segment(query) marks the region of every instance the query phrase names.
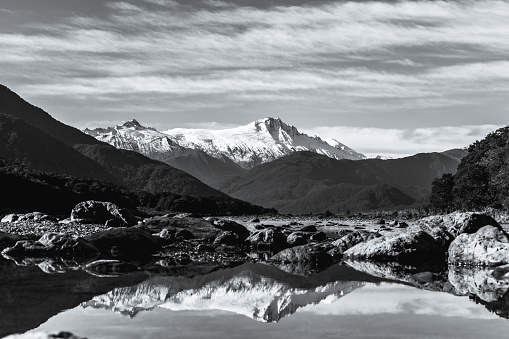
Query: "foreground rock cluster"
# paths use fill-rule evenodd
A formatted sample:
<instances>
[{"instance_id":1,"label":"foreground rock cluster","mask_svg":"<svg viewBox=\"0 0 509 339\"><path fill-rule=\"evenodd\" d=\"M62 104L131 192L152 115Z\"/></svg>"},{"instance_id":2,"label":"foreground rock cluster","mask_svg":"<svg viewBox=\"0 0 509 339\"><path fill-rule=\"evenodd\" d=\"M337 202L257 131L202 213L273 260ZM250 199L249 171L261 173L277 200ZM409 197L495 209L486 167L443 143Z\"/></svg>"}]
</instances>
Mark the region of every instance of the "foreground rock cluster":
<instances>
[{"instance_id":1,"label":"foreground rock cluster","mask_svg":"<svg viewBox=\"0 0 509 339\"><path fill-rule=\"evenodd\" d=\"M85 201L79 204L72 210L70 218L59 221L52 217L37 212L24 215L7 215L2 220L2 229L15 232L0 232L0 248L4 257L15 260L19 264L36 264L48 271L60 271L76 267L98 271L112 269L117 273L121 270L135 270L146 265L156 262L162 267L184 267L192 263L209 263L219 266L227 266L248 261L261 261L270 263L288 272L305 275L322 270L339 261L391 263L423 267L445 267L447 262L452 265L477 265L493 267L509 264L509 236L494 219L486 215L471 213L455 213L421 219L409 225L404 222L387 223L379 221L376 228L368 229L363 227L347 228L331 232L322 224L303 226L295 222L279 226L265 225L254 219L245 226L234 221L215 218L205 218L189 215L165 215L140 220L109 202Z\"/></svg>"}]
</instances>

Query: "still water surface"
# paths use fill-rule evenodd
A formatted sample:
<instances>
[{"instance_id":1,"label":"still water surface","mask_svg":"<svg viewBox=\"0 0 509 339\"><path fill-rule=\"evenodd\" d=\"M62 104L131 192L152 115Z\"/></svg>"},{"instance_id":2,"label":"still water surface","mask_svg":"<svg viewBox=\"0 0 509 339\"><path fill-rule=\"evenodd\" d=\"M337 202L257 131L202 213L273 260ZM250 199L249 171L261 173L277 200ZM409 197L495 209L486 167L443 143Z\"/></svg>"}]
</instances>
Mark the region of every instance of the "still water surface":
<instances>
[{"instance_id":1,"label":"still water surface","mask_svg":"<svg viewBox=\"0 0 509 339\"><path fill-rule=\"evenodd\" d=\"M3 328L0 335L9 338L45 338L47 334L66 330L80 337L95 338L424 338L506 338L509 332L509 321L468 297L441 292L429 291L377 278L355 271L345 265L337 265L311 277L297 276L263 264L246 264L225 270L186 276L168 276L157 274L137 273L114 278L95 277L83 272L72 272L57 274L46 274L36 267L19 267L4 263L0 271L0 324ZM508 301L501 299L496 306L504 308Z\"/></svg>"}]
</instances>

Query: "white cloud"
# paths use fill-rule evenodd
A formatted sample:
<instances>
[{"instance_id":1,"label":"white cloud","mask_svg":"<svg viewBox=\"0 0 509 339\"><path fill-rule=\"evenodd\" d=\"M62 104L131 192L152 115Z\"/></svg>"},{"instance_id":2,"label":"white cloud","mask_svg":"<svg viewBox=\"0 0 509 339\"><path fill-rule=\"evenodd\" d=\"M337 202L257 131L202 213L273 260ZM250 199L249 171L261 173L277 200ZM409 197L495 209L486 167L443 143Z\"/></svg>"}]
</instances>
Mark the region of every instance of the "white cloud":
<instances>
[{"instance_id":1,"label":"white cloud","mask_svg":"<svg viewBox=\"0 0 509 339\"><path fill-rule=\"evenodd\" d=\"M481 140L488 134L503 126L491 125L481 125L477 126L459 126L455 127L449 126L409 129L395 129L356 127L345 127L341 126L331 127L318 127L302 131L310 135L317 135L323 138L334 138L347 145L357 151L369 155L381 155L399 158L397 157L409 156L417 153L432 152L440 152L450 149L467 147L477 140Z\"/></svg>"}]
</instances>

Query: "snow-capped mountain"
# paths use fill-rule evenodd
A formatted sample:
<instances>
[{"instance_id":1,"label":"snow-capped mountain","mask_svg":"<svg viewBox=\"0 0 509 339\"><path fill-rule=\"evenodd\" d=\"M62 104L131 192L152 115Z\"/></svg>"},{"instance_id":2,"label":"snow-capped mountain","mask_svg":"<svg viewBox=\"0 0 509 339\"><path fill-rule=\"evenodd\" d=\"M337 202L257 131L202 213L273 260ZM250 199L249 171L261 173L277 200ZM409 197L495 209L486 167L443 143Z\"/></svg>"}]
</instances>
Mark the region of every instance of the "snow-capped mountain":
<instances>
[{"instance_id":1,"label":"snow-capped mountain","mask_svg":"<svg viewBox=\"0 0 509 339\"><path fill-rule=\"evenodd\" d=\"M135 151L146 155L156 153L163 153L179 151L186 149L175 142L165 134L158 132L155 128L142 126L137 120L133 119L128 121L122 125L118 125L113 127L90 129L86 128L83 132L92 136L101 141L108 143L117 148Z\"/></svg>"},{"instance_id":2,"label":"snow-capped mountain","mask_svg":"<svg viewBox=\"0 0 509 339\"><path fill-rule=\"evenodd\" d=\"M136 151L153 158L167 162L169 159L187 154L192 150L202 152L219 160L224 163L234 163L248 169L263 163L269 162L297 151L309 151L325 155L332 158L358 160L366 158L363 154L358 153L334 139L325 141L316 136L311 137L298 131L294 126L288 125L278 118L265 118L253 122L247 125L229 129L217 130L176 128L160 132L150 127L142 126L137 120L131 120L121 125L105 128L87 129L83 131L99 140L110 144L118 148ZM160 159L163 153L165 159ZM171 166L175 164L168 162Z\"/></svg>"},{"instance_id":3,"label":"snow-capped mountain","mask_svg":"<svg viewBox=\"0 0 509 339\"><path fill-rule=\"evenodd\" d=\"M108 293L94 297L91 301L81 304L85 307L104 308L132 317L141 311L146 311L158 307L175 311L188 310L222 310L244 315L255 320L265 322L276 322L294 313L300 308L322 302L331 303L358 288L364 286L366 282L348 281L335 281L316 284L308 283L293 283L284 279L296 279L296 277L262 264L245 264L236 268L207 275L190 278L176 276L170 277L153 277L133 287L118 288ZM305 278L297 277L297 279L305 280Z\"/></svg>"},{"instance_id":4,"label":"snow-capped mountain","mask_svg":"<svg viewBox=\"0 0 509 339\"><path fill-rule=\"evenodd\" d=\"M364 155L356 152L350 148L333 139L332 145L316 136L311 137L298 131L296 127L287 124L278 118L265 118L253 122L247 125L229 129L216 130L198 129L187 129L179 128L162 131L176 143L187 148L199 149L217 158L225 156L231 159L236 163L245 168L250 168L282 157L297 151L309 151L325 155L331 158L357 160L365 159Z\"/></svg>"}]
</instances>

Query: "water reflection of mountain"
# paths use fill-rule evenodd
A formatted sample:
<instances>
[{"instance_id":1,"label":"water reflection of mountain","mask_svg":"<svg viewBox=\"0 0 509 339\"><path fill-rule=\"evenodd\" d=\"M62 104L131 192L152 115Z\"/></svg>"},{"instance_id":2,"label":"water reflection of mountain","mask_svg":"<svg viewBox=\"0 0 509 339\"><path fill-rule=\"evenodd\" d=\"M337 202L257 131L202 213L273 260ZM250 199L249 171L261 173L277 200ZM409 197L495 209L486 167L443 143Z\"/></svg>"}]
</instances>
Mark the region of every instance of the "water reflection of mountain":
<instances>
[{"instance_id":1,"label":"water reflection of mountain","mask_svg":"<svg viewBox=\"0 0 509 339\"><path fill-rule=\"evenodd\" d=\"M182 277L152 277L132 287L117 288L105 294L98 296L83 304L84 307L106 308L133 317L139 312L159 307L174 310L200 310L213 309L233 312L264 322L276 322L283 318L296 312L299 308L324 301L331 302L370 282L379 282L384 280L356 271L344 265L334 265L327 270L310 277L297 276L282 271L275 267L262 264L247 263L231 269L218 271L205 275L190 278Z\"/></svg>"}]
</instances>

